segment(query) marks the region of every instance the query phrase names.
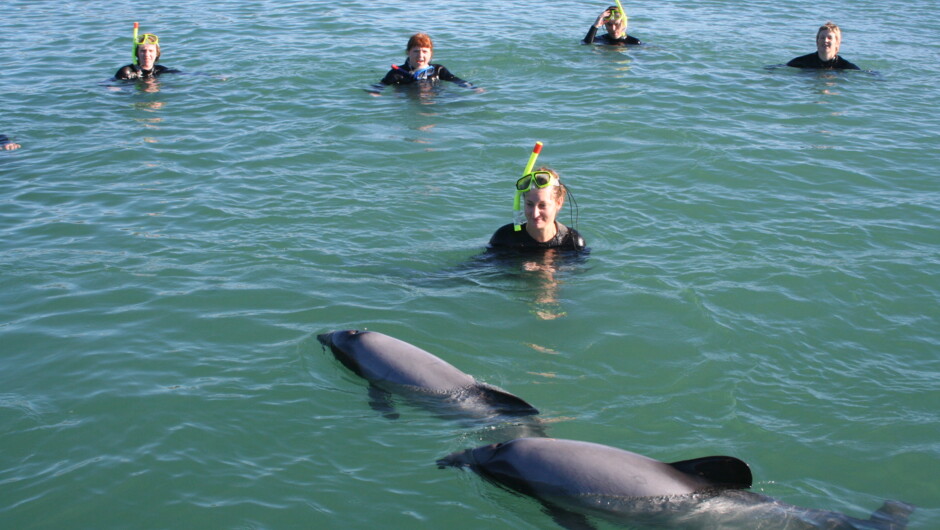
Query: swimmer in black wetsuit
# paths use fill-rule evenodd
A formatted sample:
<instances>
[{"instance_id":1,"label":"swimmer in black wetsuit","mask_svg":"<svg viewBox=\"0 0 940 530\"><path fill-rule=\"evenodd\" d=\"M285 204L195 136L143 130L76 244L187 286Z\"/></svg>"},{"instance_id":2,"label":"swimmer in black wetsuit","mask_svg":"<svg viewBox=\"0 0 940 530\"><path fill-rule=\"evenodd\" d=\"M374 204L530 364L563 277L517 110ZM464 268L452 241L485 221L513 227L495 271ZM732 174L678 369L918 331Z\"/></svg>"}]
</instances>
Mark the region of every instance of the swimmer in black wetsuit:
<instances>
[{"instance_id":1,"label":"swimmer in black wetsuit","mask_svg":"<svg viewBox=\"0 0 940 530\"><path fill-rule=\"evenodd\" d=\"M600 14L594 23L590 28L582 42L584 44L600 44L621 46L626 45L637 45L642 44L640 40L631 36L626 33L627 23L626 15L620 12L620 9L616 6L611 6ZM595 36L597 31L602 25L606 25L607 34L599 36Z\"/></svg>"},{"instance_id":2,"label":"swimmer in black wetsuit","mask_svg":"<svg viewBox=\"0 0 940 530\"><path fill-rule=\"evenodd\" d=\"M0 149L5 150L15 150L21 147L19 144L15 143L11 140L4 134L0 134Z\"/></svg>"},{"instance_id":3,"label":"swimmer in black wetsuit","mask_svg":"<svg viewBox=\"0 0 940 530\"><path fill-rule=\"evenodd\" d=\"M582 251L585 247L585 241L577 230L567 227L556 220L557 214L563 206L567 193L567 188L561 183L556 171L543 167L521 178L517 183L517 189L524 192L523 197L526 222L521 225L521 230L516 230L513 223L500 227L489 240L488 250L512 250L535 251L555 248L565 250Z\"/></svg>"},{"instance_id":4,"label":"swimmer in black wetsuit","mask_svg":"<svg viewBox=\"0 0 940 530\"><path fill-rule=\"evenodd\" d=\"M422 33L417 33L410 38L406 48L408 57L403 65L394 65L379 84L374 85L373 95L377 95L387 85L409 85L417 82L434 83L440 80L452 82L466 88L474 88L473 84L454 75L443 65L430 63L433 53L433 44L429 35Z\"/></svg>"},{"instance_id":5,"label":"swimmer in black wetsuit","mask_svg":"<svg viewBox=\"0 0 940 530\"><path fill-rule=\"evenodd\" d=\"M816 52L795 58L788 62L787 66L807 69L852 70L859 70L859 67L838 55L841 43L841 31L839 27L831 22L827 22L818 29L816 38L817 48Z\"/></svg>"},{"instance_id":6,"label":"swimmer in black wetsuit","mask_svg":"<svg viewBox=\"0 0 940 530\"><path fill-rule=\"evenodd\" d=\"M154 78L164 73L178 73L178 70L168 68L162 65L155 64L160 57L161 53L158 36L151 34L144 34L138 40L134 48L134 52L136 59L134 64L127 65L119 69L115 75L115 78L121 80Z\"/></svg>"}]
</instances>

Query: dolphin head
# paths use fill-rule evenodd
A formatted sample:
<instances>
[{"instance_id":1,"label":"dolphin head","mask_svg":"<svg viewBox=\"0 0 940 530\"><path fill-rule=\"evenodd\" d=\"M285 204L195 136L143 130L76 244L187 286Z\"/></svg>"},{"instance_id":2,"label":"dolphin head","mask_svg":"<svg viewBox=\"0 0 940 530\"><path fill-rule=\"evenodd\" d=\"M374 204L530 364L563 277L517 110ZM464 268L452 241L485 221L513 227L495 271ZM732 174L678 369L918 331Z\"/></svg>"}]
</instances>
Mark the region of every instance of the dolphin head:
<instances>
[{"instance_id":1,"label":"dolphin head","mask_svg":"<svg viewBox=\"0 0 940 530\"><path fill-rule=\"evenodd\" d=\"M316 335L318 340L323 346L327 346L333 348L342 348L342 345L352 337L359 334L360 330L344 330L340 331L332 331Z\"/></svg>"},{"instance_id":2,"label":"dolphin head","mask_svg":"<svg viewBox=\"0 0 940 530\"><path fill-rule=\"evenodd\" d=\"M458 451L437 460L437 464L440 469L447 467L468 467L475 468L486 465L497 453L504 443L496 443L475 448Z\"/></svg>"},{"instance_id":3,"label":"dolphin head","mask_svg":"<svg viewBox=\"0 0 940 530\"><path fill-rule=\"evenodd\" d=\"M328 347L333 354L342 364L346 366L354 372L361 375L361 371L352 354L353 350L354 342L359 339L362 334L368 332L361 332L358 330L342 330L323 333L317 335L318 341L323 345L324 349Z\"/></svg>"}]
</instances>

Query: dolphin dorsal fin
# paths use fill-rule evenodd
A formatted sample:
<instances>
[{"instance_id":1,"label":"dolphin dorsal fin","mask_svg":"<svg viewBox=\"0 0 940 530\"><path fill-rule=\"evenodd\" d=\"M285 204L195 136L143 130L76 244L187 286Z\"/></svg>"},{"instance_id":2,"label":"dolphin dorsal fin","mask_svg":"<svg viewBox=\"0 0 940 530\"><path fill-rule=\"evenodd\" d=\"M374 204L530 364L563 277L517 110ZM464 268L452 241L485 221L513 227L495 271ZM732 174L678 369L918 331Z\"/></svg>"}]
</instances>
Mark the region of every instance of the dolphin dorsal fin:
<instances>
[{"instance_id":1,"label":"dolphin dorsal fin","mask_svg":"<svg viewBox=\"0 0 940 530\"><path fill-rule=\"evenodd\" d=\"M477 387L481 392L482 399L488 404L492 406L500 412L506 414L520 416L535 415L540 413L537 409L522 399L495 386L481 382L477 382Z\"/></svg>"},{"instance_id":2,"label":"dolphin dorsal fin","mask_svg":"<svg viewBox=\"0 0 940 530\"><path fill-rule=\"evenodd\" d=\"M753 478L749 466L743 461L734 457L726 456L710 456L671 463L669 465L682 472L703 478L718 485L736 489L751 488Z\"/></svg>"}]
</instances>

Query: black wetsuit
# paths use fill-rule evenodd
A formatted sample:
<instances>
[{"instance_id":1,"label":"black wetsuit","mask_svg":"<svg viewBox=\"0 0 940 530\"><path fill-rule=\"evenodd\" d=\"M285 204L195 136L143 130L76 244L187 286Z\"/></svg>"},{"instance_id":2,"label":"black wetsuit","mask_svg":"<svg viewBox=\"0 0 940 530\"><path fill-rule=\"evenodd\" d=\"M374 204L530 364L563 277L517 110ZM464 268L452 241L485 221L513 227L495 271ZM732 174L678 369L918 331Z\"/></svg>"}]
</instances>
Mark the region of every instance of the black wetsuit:
<instances>
[{"instance_id":1,"label":"black wetsuit","mask_svg":"<svg viewBox=\"0 0 940 530\"><path fill-rule=\"evenodd\" d=\"M548 242L538 242L527 233L524 223L519 231L515 231L512 223L502 226L494 233L489 242L488 249L493 250L515 250L534 251L555 248L580 251L585 249L585 241L578 231L568 227L556 221L557 234Z\"/></svg>"},{"instance_id":2,"label":"black wetsuit","mask_svg":"<svg viewBox=\"0 0 940 530\"><path fill-rule=\"evenodd\" d=\"M8 144L13 143L5 134L0 134L0 147L4 146Z\"/></svg>"},{"instance_id":3,"label":"black wetsuit","mask_svg":"<svg viewBox=\"0 0 940 530\"><path fill-rule=\"evenodd\" d=\"M810 69L826 69L833 70L838 69L861 70L858 66L844 59L838 55L833 59L829 61L823 61L819 56L817 51L809 54L795 58L788 62L785 66Z\"/></svg>"},{"instance_id":4,"label":"black wetsuit","mask_svg":"<svg viewBox=\"0 0 940 530\"><path fill-rule=\"evenodd\" d=\"M642 44L641 41L634 37L627 35L622 38L615 38L609 34L605 34L600 36L596 36L598 28L592 25L591 26L585 37L582 41L583 44L594 44L615 45L619 46L628 45L637 45Z\"/></svg>"},{"instance_id":5,"label":"black wetsuit","mask_svg":"<svg viewBox=\"0 0 940 530\"><path fill-rule=\"evenodd\" d=\"M439 64L430 64L429 67L417 73L413 71L408 61L403 64L392 68L375 88L381 89L386 85L408 85L421 81L433 83L439 80L452 82L462 87L471 88L473 87L472 83L459 78L454 75L445 67Z\"/></svg>"},{"instance_id":6,"label":"black wetsuit","mask_svg":"<svg viewBox=\"0 0 940 530\"><path fill-rule=\"evenodd\" d=\"M143 70L140 66L132 64L123 67L118 70L114 77L120 80L154 78L165 73L177 73L180 71L157 64L149 71Z\"/></svg>"}]
</instances>

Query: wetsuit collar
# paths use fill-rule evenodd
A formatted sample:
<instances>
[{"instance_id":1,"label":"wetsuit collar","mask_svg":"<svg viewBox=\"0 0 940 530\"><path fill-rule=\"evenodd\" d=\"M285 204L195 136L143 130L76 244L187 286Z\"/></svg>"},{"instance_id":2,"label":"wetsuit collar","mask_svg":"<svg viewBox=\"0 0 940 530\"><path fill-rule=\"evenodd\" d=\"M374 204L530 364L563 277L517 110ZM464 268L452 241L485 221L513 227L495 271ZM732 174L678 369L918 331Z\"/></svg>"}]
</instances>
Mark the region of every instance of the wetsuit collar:
<instances>
[{"instance_id":1,"label":"wetsuit collar","mask_svg":"<svg viewBox=\"0 0 940 530\"><path fill-rule=\"evenodd\" d=\"M153 68L149 70L143 70L140 66L135 64L133 68L138 75L138 76L142 78L147 77L152 77L156 69L156 63Z\"/></svg>"},{"instance_id":2,"label":"wetsuit collar","mask_svg":"<svg viewBox=\"0 0 940 530\"><path fill-rule=\"evenodd\" d=\"M405 70L411 73L412 77L416 80L420 80L427 79L434 76L435 72L435 66L430 64L428 66L419 70L414 70L410 64L409 59L406 59L405 63L402 66Z\"/></svg>"}]
</instances>

